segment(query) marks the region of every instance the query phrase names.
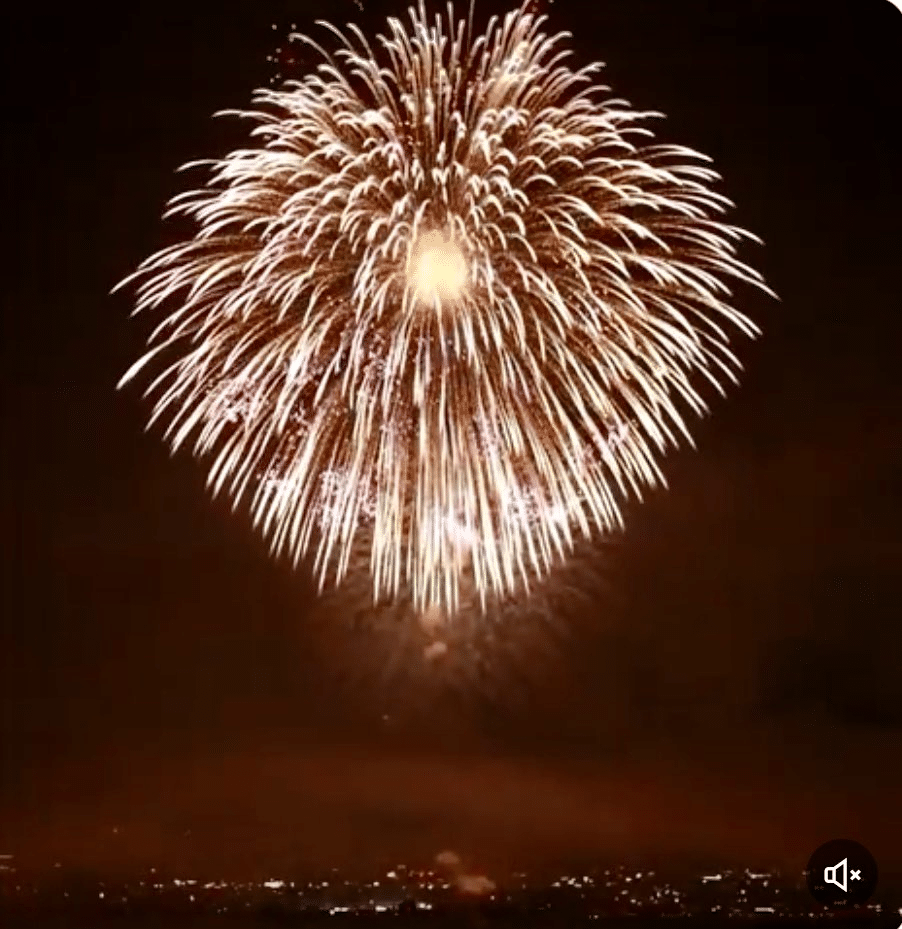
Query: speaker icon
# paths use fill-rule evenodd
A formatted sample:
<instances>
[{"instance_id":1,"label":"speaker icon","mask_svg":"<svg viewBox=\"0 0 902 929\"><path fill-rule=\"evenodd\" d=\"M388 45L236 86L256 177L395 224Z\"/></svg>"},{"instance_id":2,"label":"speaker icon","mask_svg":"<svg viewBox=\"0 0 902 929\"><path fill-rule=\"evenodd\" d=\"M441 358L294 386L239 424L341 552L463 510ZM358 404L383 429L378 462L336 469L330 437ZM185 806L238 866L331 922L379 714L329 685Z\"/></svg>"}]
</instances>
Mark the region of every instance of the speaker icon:
<instances>
[{"instance_id":1,"label":"speaker icon","mask_svg":"<svg viewBox=\"0 0 902 929\"><path fill-rule=\"evenodd\" d=\"M835 865L824 868L824 879L825 883L832 884L840 888L843 892L847 892L847 859L845 858ZM841 872L841 877L837 878L837 872Z\"/></svg>"},{"instance_id":2,"label":"speaker icon","mask_svg":"<svg viewBox=\"0 0 902 929\"><path fill-rule=\"evenodd\" d=\"M876 887L878 878L877 866L871 854L859 843L849 840L833 840L819 847L810 858L806 872L809 891L817 901L828 906L842 908L860 905L872 896Z\"/></svg>"}]
</instances>

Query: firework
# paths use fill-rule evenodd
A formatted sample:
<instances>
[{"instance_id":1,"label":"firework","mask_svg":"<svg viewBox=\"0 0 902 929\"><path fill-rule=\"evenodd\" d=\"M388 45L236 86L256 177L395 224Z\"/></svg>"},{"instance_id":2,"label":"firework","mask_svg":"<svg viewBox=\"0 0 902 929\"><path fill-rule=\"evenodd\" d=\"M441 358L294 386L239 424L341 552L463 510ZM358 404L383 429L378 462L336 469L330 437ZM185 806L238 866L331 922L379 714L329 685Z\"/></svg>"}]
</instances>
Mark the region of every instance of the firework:
<instances>
[{"instance_id":1,"label":"firework","mask_svg":"<svg viewBox=\"0 0 902 929\"><path fill-rule=\"evenodd\" d=\"M731 281L766 287L758 274L736 258L736 246L751 235L721 220L731 202L710 188L717 176L695 151L651 142L647 119L595 81L600 65L568 66L565 33L551 36L525 7L490 22L483 35L453 15L429 21L422 5L405 24L392 18L374 46L352 25L344 32L322 23L337 49L332 53L299 35L323 60L305 79L256 93L251 147L203 164L212 174L207 186L176 197L168 213L188 215L198 225L195 237L152 256L137 270L137 310L168 309L145 354L122 380L155 368L149 391L173 449L188 445L208 465L211 490L248 506L275 553L297 560L310 553L320 585L342 581L363 538L373 600L407 597L420 614L451 616L466 600L484 610L489 597L505 599L547 574L583 538L620 526L622 501L663 480L659 460L688 431L684 415L705 410L698 375L719 387L740 368L729 348L731 333L757 334L754 324L731 305Z\"/></svg>"}]
</instances>

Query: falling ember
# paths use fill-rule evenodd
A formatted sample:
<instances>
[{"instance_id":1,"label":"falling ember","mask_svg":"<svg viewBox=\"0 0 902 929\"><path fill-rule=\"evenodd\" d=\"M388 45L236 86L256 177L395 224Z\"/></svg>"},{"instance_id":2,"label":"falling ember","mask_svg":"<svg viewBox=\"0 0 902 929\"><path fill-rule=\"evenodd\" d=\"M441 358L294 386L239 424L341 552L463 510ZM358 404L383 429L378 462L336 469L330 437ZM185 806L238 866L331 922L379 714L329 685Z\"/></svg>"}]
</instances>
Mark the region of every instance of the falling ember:
<instances>
[{"instance_id":1,"label":"falling ember","mask_svg":"<svg viewBox=\"0 0 902 929\"><path fill-rule=\"evenodd\" d=\"M438 636L445 625L446 620L441 608L435 605L429 605L419 616L419 623L422 630L427 636L433 637Z\"/></svg>"},{"instance_id":2,"label":"falling ember","mask_svg":"<svg viewBox=\"0 0 902 929\"><path fill-rule=\"evenodd\" d=\"M324 57L323 65L281 89L256 91L252 145L205 164L213 174L206 185L175 198L168 212L194 218L196 235L147 259L135 274L138 311L167 308L145 354L122 378L123 385L149 367L154 414L174 450L188 444L208 468L210 489L248 507L275 554L311 558L320 586L345 579L361 539L368 540L366 567L374 601L405 597L424 618L424 631L470 605L520 595L566 560L578 541L618 529L624 500L662 482L661 458L690 432L684 415L706 410L698 382L735 381L740 365L729 346L733 333L755 336L757 327L732 304L731 285L738 280L769 292L759 274L736 258L738 243L755 237L721 220L731 203L711 188L719 177L689 148L650 142L647 119L595 81L601 65L568 67L563 34L549 35L527 5L491 22L482 36L463 21L430 19L422 3L407 25L392 18L378 43L324 24L341 45L332 56L304 35L291 40Z\"/></svg>"},{"instance_id":3,"label":"falling ember","mask_svg":"<svg viewBox=\"0 0 902 929\"><path fill-rule=\"evenodd\" d=\"M424 648L423 652L424 660L428 662L434 662L446 656L448 652L448 645L443 641L438 640L432 642Z\"/></svg>"}]
</instances>

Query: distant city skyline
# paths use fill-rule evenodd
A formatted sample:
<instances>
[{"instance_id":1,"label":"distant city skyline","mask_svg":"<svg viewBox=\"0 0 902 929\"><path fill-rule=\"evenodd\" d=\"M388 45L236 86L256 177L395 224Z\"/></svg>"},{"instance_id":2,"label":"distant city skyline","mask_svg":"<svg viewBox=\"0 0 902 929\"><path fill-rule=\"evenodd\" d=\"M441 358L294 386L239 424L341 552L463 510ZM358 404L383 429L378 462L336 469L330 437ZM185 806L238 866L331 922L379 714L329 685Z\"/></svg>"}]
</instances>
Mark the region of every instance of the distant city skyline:
<instances>
[{"instance_id":1,"label":"distant city skyline","mask_svg":"<svg viewBox=\"0 0 902 929\"><path fill-rule=\"evenodd\" d=\"M255 882L206 881L188 877L161 878L156 873L134 876L131 881L98 880L61 871L54 879L23 878L15 885L4 886L0 904L16 911L34 911L65 905L71 913L103 910L136 912L173 910L220 914L265 908L267 912L318 911L332 915L369 911L376 914L393 913L408 905L425 913L462 905L468 900L533 912L571 912L584 917L597 918L631 914L755 916L829 916L830 908L819 905L808 895L803 875L785 875L778 872L727 869L676 882L654 871L635 871L632 867L588 868L584 874L563 874L543 881L524 872L494 876L499 880L481 893L469 893L438 867L425 869L398 863L391 870L362 882L346 878L339 872L330 880L301 881L275 877ZM901 883L858 909L864 914L902 913Z\"/></svg>"}]
</instances>

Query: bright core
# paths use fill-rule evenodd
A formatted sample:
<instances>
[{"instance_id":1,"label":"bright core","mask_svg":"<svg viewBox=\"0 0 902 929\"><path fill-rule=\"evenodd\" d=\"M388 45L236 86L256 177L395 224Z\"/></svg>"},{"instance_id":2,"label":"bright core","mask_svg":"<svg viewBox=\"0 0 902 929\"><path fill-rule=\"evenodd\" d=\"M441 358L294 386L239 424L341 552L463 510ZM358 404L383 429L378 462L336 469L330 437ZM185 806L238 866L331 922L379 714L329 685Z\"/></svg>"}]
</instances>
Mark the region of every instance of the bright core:
<instances>
[{"instance_id":1,"label":"bright core","mask_svg":"<svg viewBox=\"0 0 902 929\"><path fill-rule=\"evenodd\" d=\"M429 303L457 299L466 285L467 271L465 259L459 248L453 242L445 241L439 234L432 234L424 240L413 262L412 284L419 299Z\"/></svg>"}]
</instances>

